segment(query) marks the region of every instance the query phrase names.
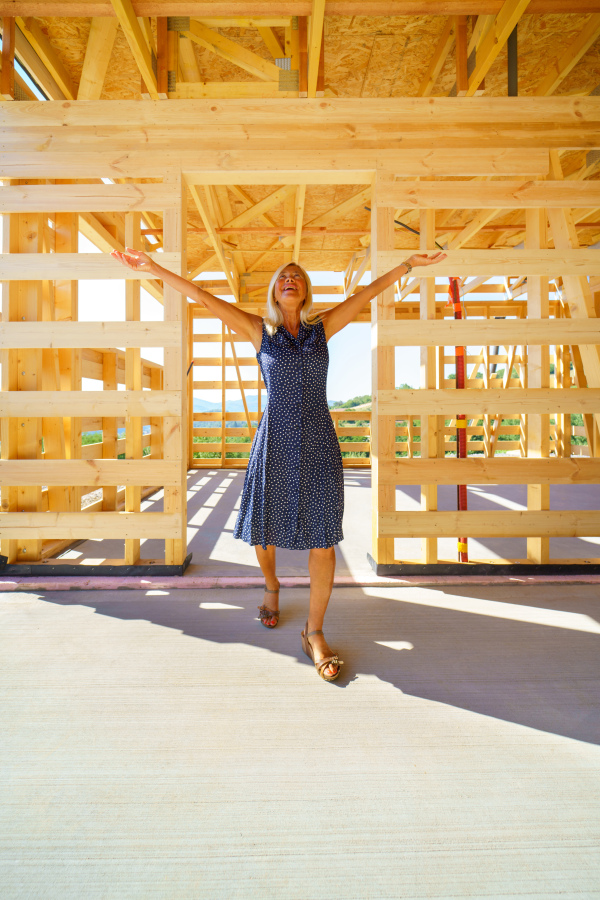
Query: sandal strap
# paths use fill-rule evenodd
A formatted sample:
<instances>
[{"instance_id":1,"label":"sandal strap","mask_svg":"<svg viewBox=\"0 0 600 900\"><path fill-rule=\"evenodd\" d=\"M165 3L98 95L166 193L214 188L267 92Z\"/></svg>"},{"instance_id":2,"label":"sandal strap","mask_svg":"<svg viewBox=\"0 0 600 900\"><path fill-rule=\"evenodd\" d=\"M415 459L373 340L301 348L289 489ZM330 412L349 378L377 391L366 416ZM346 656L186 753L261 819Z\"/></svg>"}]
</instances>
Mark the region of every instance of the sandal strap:
<instances>
[{"instance_id":1,"label":"sandal strap","mask_svg":"<svg viewBox=\"0 0 600 900\"><path fill-rule=\"evenodd\" d=\"M315 666L320 676L329 665L339 667L344 664L343 661L339 660L338 656L335 655L319 661Z\"/></svg>"},{"instance_id":2,"label":"sandal strap","mask_svg":"<svg viewBox=\"0 0 600 900\"><path fill-rule=\"evenodd\" d=\"M319 634L323 635L323 632L320 628L319 630L315 630L305 634L306 637L313 636L311 635Z\"/></svg>"},{"instance_id":3,"label":"sandal strap","mask_svg":"<svg viewBox=\"0 0 600 900\"><path fill-rule=\"evenodd\" d=\"M280 592L280 588L274 590L270 589L267 588L265 584L264 589L264 591L268 593L278 593Z\"/></svg>"},{"instance_id":4,"label":"sandal strap","mask_svg":"<svg viewBox=\"0 0 600 900\"><path fill-rule=\"evenodd\" d=\"M257 607L261 618L268 619L274 618L278 619L280 614L280 610L273 610L265 605Z\"/></svg>"}]
</instances>

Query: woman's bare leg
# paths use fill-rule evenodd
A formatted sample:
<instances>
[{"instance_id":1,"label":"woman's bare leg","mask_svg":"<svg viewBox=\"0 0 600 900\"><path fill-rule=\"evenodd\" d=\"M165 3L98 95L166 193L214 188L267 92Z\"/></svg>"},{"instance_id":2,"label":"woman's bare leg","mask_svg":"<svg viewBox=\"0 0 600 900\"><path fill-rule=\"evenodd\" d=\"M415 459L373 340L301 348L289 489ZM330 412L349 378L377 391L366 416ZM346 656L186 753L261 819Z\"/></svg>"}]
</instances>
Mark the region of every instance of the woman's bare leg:
<instances>
[{"instance_id":1,"label":"woman's bare leg","mask_svg":"<svg viewBox=\"0 0 600 900\"><path fill-rule=\"evenodd\" d=\"M322 630L325 615L333 586L336 561L334 547L311 549L309 553L310 599L308 622L308 632L316 630ZM325 657L334 655L323 635L312 635L309 640L317 662ZM325 670L325 675L334 675L338 668L330 665Z\"/></svg>"},{"instance_id":2,"label":"woman's bare leg","mask_svg":"<svg viewBox=\"0 0 600 900\"><path fill-rule=\"evenodd\" d=\"M260 545L255 545L255 549L258 562L264 577L266 586L271 591L279 590L279 582L276 573L276 547L273 545L268 545L266 550ZM263 603L271 610L278 611L279 607L279 593L265 593ZM266 624L274 626L277 622L277 619L269 619Z\"/></svg>"}]
</instances>

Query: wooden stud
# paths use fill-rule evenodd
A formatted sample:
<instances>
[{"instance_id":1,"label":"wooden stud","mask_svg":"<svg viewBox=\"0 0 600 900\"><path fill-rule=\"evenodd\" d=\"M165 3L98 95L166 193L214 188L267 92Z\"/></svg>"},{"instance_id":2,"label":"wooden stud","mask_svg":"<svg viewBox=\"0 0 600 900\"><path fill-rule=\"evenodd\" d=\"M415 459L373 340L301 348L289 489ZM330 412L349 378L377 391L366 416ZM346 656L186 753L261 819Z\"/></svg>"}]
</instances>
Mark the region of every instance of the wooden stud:
<instances>
[{"instance_id":1,"label":"wooden stud","mask_svg":"<svg viewBox=\"0 0 600 900\"><path fill-rule=\"evenodd\" d=\"M117 460L117 439L118 435L116 417L103 417L102 422L102 460ZM103 354L102 372L103 378L103 390L108 391L114 391L118 390L117 379L117 358L114 352L108 351ZM108 512L117 510L117 485L103 486L102 499L102 510Z\"/></svg>"},{"instance_id":2,"label":"wooden stud","mask_svg":"<svg viewBox=\"0 0 600 900\"><path fill-rule=\"evenodd\" d=\"M394 487L380 485L379 480L379 466L395 460L395 409L383 413L380 407L380 397L382 392L391 390L395 383L395 353L393 348L386 348L374 345L372 356L372 420L371 449L372 493L373 498L372 509L373 520L372 555L377 564L391 562L394 557L394 540L381 534L381 517L386 514L392 514L396 507ZM393 211L381 207L380 202L388 189L390 176L379 175L375 183L371 205L371 216L372 280L387 271L380 264L380 253L394 245L394 234ZM394 319L394 290L393 286L379 294L371 305L372 327L383 321Z\"/></svg>"},{"instance_id":3,"label":"wooden stud","mask_svg":"<svg viewBox=\"0 0 600 900\"><path fill-rule=\"evenodd\" d=\"M298 16L299 78L299 98L308 98L308 24L306 16Z\"/></svg>"},{"instance_id":4,"label":"wooden stud","mask_svg":"<svg viewBox=\"0 0 600 900\"><path fill-rule=\"evenodd\" d=\"M6 100L14 100L15 76L14 62L15 54L15 21L14 17L3 17L2 47L0 81L0 98Z\"/></svg>"},{"instance_id":5,"label":"wooden stud","mask_svg":"<svg viewBox=\"0 0 600 900\"><path fill-rule=\"evenodd\" d=\"M438 429L438 417L421 413L421 441L420 450L422 459L428 459L437 457L439 440ZM436 355L433 347L422 346L420 357L420 374L421 388L427 390L435 390L437 386ZM420 278L420 320L428 322L436 318L435 285L435 277ZM420 215L420 233L419 246L421 252L429 252L435 249L435 212L431 210L423 210ZM437 486L433 484L421 485L421 509L429 511L437 509ZM438 562L437 539L429 537L423 537L421 556L423 562L427 564Z\"/></svg>"},{"instance_id":6,"label":"wooden stud","mask_svg":"<svg viewBox=\"0 0 600 900\"><path fill-rule=\"evenodd\" d=\"M142 459L142 421L140 417L128 416L126 420L126 459L133 460ZM126 382L126 389L132 391L142 391L141 353L139 348L131 348L125 350ZM139 282L129 280L125 282L126 318L127 322L140 322L140 289ZM140 213L126 213L125 218L125 246L136 249L140 248ZM141 512L141 488L137 486L126 486L125 495L125 512ZM133 565L140 561L140 541L137 537L125 540L124 558L127 565Z\"/></svg>"},{"instance_id":7,"label":"wooden stud","mask_svg":"<svg viewBox=\"0 0 600 900\"><path fill-rule=\"evenodd\" d=\"M459 15L454 17L456 65L456 96L466 96L468 87L467 56L467 17L463 15Z\"/></svg>"}]
</instances>

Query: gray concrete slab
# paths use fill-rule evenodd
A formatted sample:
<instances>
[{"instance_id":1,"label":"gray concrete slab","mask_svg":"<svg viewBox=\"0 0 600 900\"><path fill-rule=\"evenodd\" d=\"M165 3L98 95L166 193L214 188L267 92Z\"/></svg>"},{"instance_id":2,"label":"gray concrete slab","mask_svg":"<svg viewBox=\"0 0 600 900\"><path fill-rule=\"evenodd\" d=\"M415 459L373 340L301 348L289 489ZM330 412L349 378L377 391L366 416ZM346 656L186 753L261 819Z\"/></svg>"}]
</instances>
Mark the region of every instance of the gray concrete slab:
<instances>
[{"instance_id":1,"label":"gray concrete slab","mask_svg":"<svg viewBox=\"0 0 600 900\"><path fill-rule=\"evenodd\" d=\"M283 592L281 627L267 632L255 619L258 591L147 591L5 594L0 601L1 744L1 894L3 898L112 898L275 898L283 900L420 898L600 898L600 729L599 602L597 586L390 588L335 589L326 632L346 663L340 683L324 684L301 652L299 634L306 615L307 591L299 589Z\"/></svg>"}]
</instances>

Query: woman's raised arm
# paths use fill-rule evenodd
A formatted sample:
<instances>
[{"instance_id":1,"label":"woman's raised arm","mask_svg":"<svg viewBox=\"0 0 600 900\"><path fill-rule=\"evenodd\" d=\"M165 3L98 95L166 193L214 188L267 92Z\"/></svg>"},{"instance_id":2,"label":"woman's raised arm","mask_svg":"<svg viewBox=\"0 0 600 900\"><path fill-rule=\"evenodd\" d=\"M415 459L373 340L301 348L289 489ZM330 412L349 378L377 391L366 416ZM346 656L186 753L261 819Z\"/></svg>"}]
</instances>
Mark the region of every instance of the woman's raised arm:
<instances>
[{"instance_id":1,"label":"woman's raised arm","mask_svg":"<svg viewBox=\"0 0 600 900\"><path fill-rule=\"evenodd\" d=\"M422 254L415 254L406 261L377 279L335 307L323 313L322 318L327 340L351 322L362 309L376 296L384 290L394 284L398 279L412 268L432 265L446 258L446 253L439 252L432 255Z\"/></svg>"},{"instance_id":2,"label":"woman's raised arm","mask_svg":"<svg viewBox=\"0 0 600 900\"><path fill-rule=\"evenodd\" d=\"M259 352L262 340L262 319L258 316L246 312L204 290L187 279L171 272L153 261L147 254L142 251L126 248L124 252L115 250L110 254L127 267L135 271L146 271L150 276L159 278L181 293L203 306L232 329L235 333L240 334L247 338Z\"/></svg>"}]
</instances>

